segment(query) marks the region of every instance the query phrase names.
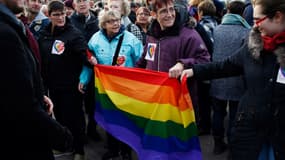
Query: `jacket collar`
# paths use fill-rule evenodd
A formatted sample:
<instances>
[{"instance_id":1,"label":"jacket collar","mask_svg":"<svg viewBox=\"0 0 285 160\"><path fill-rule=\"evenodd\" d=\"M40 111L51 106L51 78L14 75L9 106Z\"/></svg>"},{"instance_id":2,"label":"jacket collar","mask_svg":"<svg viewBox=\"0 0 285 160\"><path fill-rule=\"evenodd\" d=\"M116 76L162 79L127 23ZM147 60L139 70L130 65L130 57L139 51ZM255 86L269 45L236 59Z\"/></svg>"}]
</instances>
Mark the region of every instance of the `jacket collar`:
<instances>
[{"instance_id":1,"label":"jacket collar","mask_svg":"<svg viewBox=\"0 0 285 160\"><path fill-rule=\"evenodd\" d=\"M122 24L119 31L119 32L114 35L113 37L109 37L107 34L106 30L104 29L101 30L102 34L106 37L106 40L107 38L110 43L113 39L120 37L118 35L124 34L123 33L125 29L125 28Z\"/></svg>"},{"instance_id":2,"label":"jacket collar","mask_svg":"<svg viewBox=\"0 0 285 160\"><path fill-rule=\"evenodd\" d=\"M32 23L35 21L39 21L44 19L48 19L48 17L43 14L42 11L39 11L39 12L35 18Z\"/></svg>"},{"instance_id":3,"label":"jacket collar","mask_svg":"<svg viewBox=\"0 0 285 160\"><path fill-rule=\"evenodd\" d=\"M159 24L157 20L153 20L151 24L150 23L150 28L148 32L148 35L152 36L156 38L162 38L168 36L175 36L179 35L181 27L185 25L183 23L183 25L179 22L180 18L180 16L177 12L176 15L175 21L172 27L166 28L165 30L161 30L160 24Z\"/></svg>"},{"instance_id":4,"label":"jacket collar","mask_svg":"<svg viewBox=\"0 0 285 160\"><path fill-rule=\"evenodd\" d=\"M249 36L248 43L248 47L251 54L254 58L258 60L261 58L262 54L265 54L265 51L263 51L263 41L261 35L261 34L258 29L254 27L254 28L251 29ZM279 45L273 52L277 57L277 61L279 62L281 67L285 67L285 44L281 44L283 45Z\"/></svg>"},{"instance_id":5,"label":"jacket collar","mask_svg":"<svg viewBox=\"0 0 285 160\"><path fill-rule=\"evenodd\" d=\"M86 17L85 15L79 14L76 12L75 12L70 16L73 18L74 18L80 22L80 23L85 24L85 23L87 24L94 21L95 19L96 21L96 18L94 14L90 11L89 10L89 15Z\"/></svg>"},{"instance_id":6,"label":"jacket collar","mask_svg":"<svg viewBox=\"0 0 285 160\"><path fill-rule=\"evenodd\" d=\"M72 24L68 17L66 17L66 21L64 26L60 27L55 27L54 30L53 35L51 32L52 23L50 21L49 23L43 31L41 31L43 35L49 35L56 36L60 35L67 29L73 26L72 25Z\"/></svg>"}]
</instances>

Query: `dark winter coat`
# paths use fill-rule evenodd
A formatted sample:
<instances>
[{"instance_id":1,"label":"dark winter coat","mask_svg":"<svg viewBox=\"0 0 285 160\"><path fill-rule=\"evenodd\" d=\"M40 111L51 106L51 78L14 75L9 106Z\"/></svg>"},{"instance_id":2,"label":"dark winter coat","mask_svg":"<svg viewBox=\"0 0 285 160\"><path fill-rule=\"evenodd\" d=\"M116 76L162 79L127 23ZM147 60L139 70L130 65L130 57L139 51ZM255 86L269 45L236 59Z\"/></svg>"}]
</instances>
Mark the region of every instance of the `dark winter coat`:
<instances>
[{"instance_id":1,"label":"dark winter coat","mask_svg":"<svg viewBox=\"0 0 285 160\"><path fill-rule=\"evenodd\" d=\"M87 42L88 42L95 32L99 31L98 22L98 20L96 16L91 12L90 13L90 18L87 22L86 19L87 18L83 15L79 15L75 12L71 15L70 19L72 23L75 27L81 31L85 38Z\"/></svg>"},{"instance_id":2,"label":"dark winter coat","mask_svg":"<svg viewBox=\"0 0 285 160\"><path fill-rule=\"evenodd\" d=\"M4 5L0 3L0 54L1 52L0 69L1 76L0 83L0 93L1 91L0 110L1 115L0 121L1 131L0 136L0 140L2 148L0 151L1 155L7 155L9 160L17 160L21 159L34 160L54 160L52 148L59 149L64 149L71 143L72 138L68 131L60 125L47 114L43 109L43 92L38 64L30 48L29 43L24 31L24 27L9 9Z\"/></svg>"},{"instance_id":3,"label":"dark winter coat","mask_svg":"<svg viewBox=\"0 0 285 160\"><path fill-rule=\"evenodd\" d=\"M268 140L272 143L275 154L277 159L284 159L285 137L284 139L285 113L285 84L283 83L277 82L277 75L280 75L280 65L284 70L285 63L284 59L285 51L285 44L281 45L275 49L273 53L264 51L260 33L254 29L253 29L248 40L234 55L221 62L217 62L204 65L194 65L193 68L195 79L210 79L242 75L244 76L244 80L247 88L240 101L233 132L231 145L232 151L232 158L235 160L239 160L243 159L247 160L256 159L263 144Z\"/></svg>"},{"instance_id":4,"label":"dark winter coat","mask_svg":"<svg viewBox=\"0 0 285 160\"><path fill-rule=\"evenodd\" d=\"M42 57L42 68L44 83L46 88L53 89L71 89L76 90L79 82L79 77L82 70L83 63L86 62L86 58L85 53L87 46L85 39L80 31L74 27L68 19L67 19L65 26L61 27L55 27L54 31L55 32L51 33L51 22L40 34L39 41L39 46ZM58 43L58 45L55 44Z\"/></svg>"}]
</instances>

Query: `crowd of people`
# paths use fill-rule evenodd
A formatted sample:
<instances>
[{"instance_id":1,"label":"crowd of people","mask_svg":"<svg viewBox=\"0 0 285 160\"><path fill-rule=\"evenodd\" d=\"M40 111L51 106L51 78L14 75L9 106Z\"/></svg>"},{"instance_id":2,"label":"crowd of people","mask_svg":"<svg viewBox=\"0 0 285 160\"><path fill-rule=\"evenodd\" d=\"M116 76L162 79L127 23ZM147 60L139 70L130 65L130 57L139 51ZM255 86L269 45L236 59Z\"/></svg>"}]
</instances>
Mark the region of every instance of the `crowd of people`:
<instances>
[{"instance_id":1,"label":"crowd of people","mask_svg":"<svg viewBox=\"0 0 285 160\"><path fill-rule=\"evenodd\" d=\"M121 67L133 67L168 73L170 78L178 78L188 77L187 83L194 108L199 135L212 135L214 142L213 155L219 155L228 150L228 160L285 160L285 140L283 136L283 112L285 80L285 32L285 0L234 0L223 3L217 0L151 0L138 2L123 0L41 0L0 0L0 50L2 54L1 63L1 86L2 98L0 102L2 116L0 122L3 127L0 140L4 147L0 153L11 155L10 159L53 160L56 152L72 152L75 160L83 160L85 156L84 146L89 139L96 141L100 139L94 117L95 107L94 78L93 65L100 64ZM107 152L102 156L102 160L109 160L120 156L124 160L132 159L130 147L107 133ZM229 116L227 126L224 122L228 111ZM17 150L17 154L12 153Z\"/></svg>"}]
</instances>

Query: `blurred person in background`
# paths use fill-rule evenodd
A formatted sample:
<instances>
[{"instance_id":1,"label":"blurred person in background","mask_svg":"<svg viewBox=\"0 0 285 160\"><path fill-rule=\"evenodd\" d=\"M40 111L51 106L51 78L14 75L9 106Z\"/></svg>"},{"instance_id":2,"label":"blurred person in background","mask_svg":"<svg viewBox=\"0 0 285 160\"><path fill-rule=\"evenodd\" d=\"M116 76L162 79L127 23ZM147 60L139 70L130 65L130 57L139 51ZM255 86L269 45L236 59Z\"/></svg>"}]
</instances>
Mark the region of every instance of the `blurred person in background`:
<instances>
[{"instance_id":1,"label":"blurred person in background","mask_svg":"<svg viewBox=\"0 0 285 160\"><path fill-rule=\"evenodd\" d=\"M243 14L244 19L245 19L250 26L253 26L254 25L253 18L253 8L251 0L245 0L245 8Z\"/></svg>"},{"instance_id":2,"label":"blurred person in background","mask_svg":"<svg viewBox=\"0 0 285 160\"><path fill-rule=\"evenodd\" d=\"M189 0L189 15L193 17L198 21L199 21L198 10L198 8L197 8L199 4L200 3L204 0Z\"/></svg>"},{"instance_id":3,"label":"blurred person in background","mask_svg":"<svg viewBox=\"0 0 285 160\"><path fill-rule=\"evenodd\" d=\"M104 9L103 4L104 3L100 0L96 2L95 1L94 7L94 11L96 14L96 16L98 16L100 11Z\"/></svg>"},{"instance_id":4,"label":"blurred person in background","mask_svg":"<svg viewBox=\"0 0 285 160\"><path fill-rule=\"evenodd\" d=\"M210 87L210 81L198 81L198 87L199 107L199 116L197 120L198 121L198 125L199 135L203 135L212 133L211 132L211 105L212 107L211 98L209 93ZM213 34L214 29L218 24L215 17L216 13L216 8L212 0L204 0L198 4L198 14L199 20L198 22L204 29L206 31L207 37L209 37L211 41L210 40L211 45L209 46L213 46L214 43ZM214 50L212 48L208 50L212 59L212 52L210 51ZM204 41L206 44L207 45L206 41Z\"/></svg>"},{"instance_id":5,"label":"blurred person in background","mask_svg":"<svg viewBox=\"0 0 285 160\"><path fill-rule=\"evenodd\" d=\"M240 99L244 93L245 87L242 76L235 77L216 79L211 81L211 85L210 94L212 98L213 117L212 126L212 133L214 141L214 146L213 153L217 155L223 153L227 148L225 141L225 136L226 134L228 143L230 143L231 135L231 131L235 122L234 121L238 107L238 104ZM227 6L227 14L225 14L220 25L217 26L214 30L214 50L212 60L215 62L221 61L234 54L240 47L243 43L249 32L251 27L245 20L242 16L245 5L242 1L231 1ZM228 112L229 116L229 120L227 122L228 126L225 128L225 118Z\"/></svg>"},{"instance_id":6,"label":"blurred person in background","mask_svg":"<svg viewBox=\"0 0 285 160\"><path fill-rule=\"evenodd\" d=\"M136 21L135 23L139 28L143 37L143 40L142 41L144 46L146 42L146 36L150 22L151 21L150 18L151 18L150 14L150 10L146 7L139 7L136 12Z\"/></svg>"},{"instance_id":7,"label":"blurred person in background","mask_svg":"<svg viewBox=\"0 0 285 160\"><path fill-rule=\"evenodd\" d=\"M70 19L72 23L76 28L80 30L86 41L87 42L89 41L93 34L94 34L99 30L97 16L93 14L90 9L90 0L74 0L73 4L75 9L75 12L71 15ZM81 93L83 93L85 112L87 115L87 136L93 140L97 141L101 138L100 137L96 129L96 123L94 118L95 106L95 99L94 76L94 72L92 72L91 79L88 84L87 83L84 87L84 92Z\"/></svg>"},{"instance_id":8,"label":"blurred person in background","mask_svg":"<svg viewBox=\"0 0 285 160\"><path fill-rule=\"evenodd\" d=\"M66 9L66 13L67 17L69 17L74 13L73 0L65 0L64 3Z\"/></svg>"},{"instance_id":9,"label":"blurred person in background","mask_svg":"<svg viewBox=\"0 0 285 160\"><path fill-rule=\"evenodd\" d=\"M137 22L136 21L136 12L137 10L140 6L140 4L134 2L130 2L130 12L128 16L129 18L132 22L133 23Z\"/></svg>"},{"instance_id":10,"label":"blurred person in background","mask_svg":"<svg viewBox=\"0 0 285 160\"><path fill-rule=\"evenodd\" d=\"M42 4L41 0L26 0L27 10L27 16L28 20L27 23L29 26L31 32L32 32L36 39L38 39L39 35L39 33L42 29L46 27L49 22L49 21L48 17L44 15L44 13L40 11L42 6Z\"/></svg>"},{"instance_id":11,"label":"blurred person in background","mask_svg":"<svg viewBox=\"0 0 285 160\"><path fill-rule=\"evenodd\" d=\"M43 4L40 10L40 12L42 12L47 18L48 16L48 12L47 5L45 4Z\"/></svg>"},{"instance_id":12,"label":"blurred person in background","mask_svg":"<svg viewBox=\"0 0 285 160\"><path fill-rule=\"evenodd\" d=\"M121 13L121 22L122 24L126 29L128 31L135 35L139 40L143 41L143 37L141 33L139 28L130 20L128 16L130 12L130 4L128 0L108 0L108 6L109 10L114 10L120 13Z\"/></svg>"}]
</instances>

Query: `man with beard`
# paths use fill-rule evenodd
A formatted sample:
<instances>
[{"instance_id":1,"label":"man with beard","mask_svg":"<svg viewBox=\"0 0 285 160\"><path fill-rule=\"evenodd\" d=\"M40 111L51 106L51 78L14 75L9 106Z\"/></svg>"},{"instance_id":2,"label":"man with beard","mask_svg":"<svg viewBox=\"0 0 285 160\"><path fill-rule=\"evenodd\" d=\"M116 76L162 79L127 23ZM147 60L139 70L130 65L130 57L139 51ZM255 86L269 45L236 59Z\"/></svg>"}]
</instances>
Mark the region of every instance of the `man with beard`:
<instances>
[{"instance_id":1,"label":"man with beard","mask_svg":"<svg viewBox=\"0 0 285 160\"><path fill-rule=\"evenodd\" d=\"M68 129L62 126L48 115L44 108L48 106L51 107L52 105L51 101L47 101L44 98L43 91L38 64L30 47L26 34L27 34L24 25L14 15L23 11L23 0L0 0L0 50L2 56L0 62L0 74L3 75L0 81L0 91L2 96L0 102L0 111L1 115L0 122L1 129L0 140L2 147L0 154L9 156L9 160L29 159L30 160L55 160L51 149L55 149L63 151L67 150L72 145L72 137Z\"/></svg>"},{"instance_id":2,"label":"man with beard","mask_svg":"<svg viewBox=\"0 0 285 160\"><path fill-rule=\"evenodd\" d=\"M43 29L49 23L49 19L41 11L42 4L40 0L26 0L27 4L27 9L28 13L27 17L28 21L27 22L31 31L35 37L37 39L38 39L39 33L39 31Z\"/></svg>"}]
</instances>

